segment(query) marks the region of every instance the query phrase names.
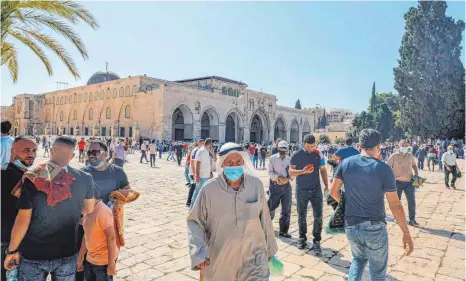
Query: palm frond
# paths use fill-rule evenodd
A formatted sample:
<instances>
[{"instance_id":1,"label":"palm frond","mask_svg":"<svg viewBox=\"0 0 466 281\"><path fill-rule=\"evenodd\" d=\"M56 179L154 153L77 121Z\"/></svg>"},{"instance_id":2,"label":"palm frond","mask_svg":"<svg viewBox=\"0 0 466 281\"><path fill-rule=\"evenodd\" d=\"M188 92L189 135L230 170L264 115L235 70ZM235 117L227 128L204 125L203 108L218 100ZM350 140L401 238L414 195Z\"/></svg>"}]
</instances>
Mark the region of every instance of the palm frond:
<instances>
[{"instance_id":1,"label":"palm frond","mask_svg":"<svg viewBox=\"0 0 466 281\"><path fill-rule=\"evenodd\" d=\"M53 75L53 70L49 60L42 49L34 42L30 36L21 33L17 31L14 31L10 33L12 37L13 37L31 49L39 58L42 62L46 68L47 71L50 76Z\"/></svg>"},{"instance_id":2,"label":"palm frond","mask_svg":"<svg viewBox=\"0 0 466 281\"><path fill-rule=\"evenodd\" d=\"M56 41L51 37L40 33L35 31L25 30L23 29L22 31L31 36L55 53L67 67L68 69L75 78L80 78L79 72L72 57L68 54L61 44Z\"/></svg>"},{"instance_id":3,"label":"palm frond","mask_svg":"<svg viewBox=\"0 0 466 281\"><path fill-rule=\"evenodd\" d=\"M2 42L1 45L1 63L2 65L6 63L8 69L13 82L16 82L18 78L18 63L16 54L16 50L12 44L6 42Z\"/></svg>"}]
</instances>

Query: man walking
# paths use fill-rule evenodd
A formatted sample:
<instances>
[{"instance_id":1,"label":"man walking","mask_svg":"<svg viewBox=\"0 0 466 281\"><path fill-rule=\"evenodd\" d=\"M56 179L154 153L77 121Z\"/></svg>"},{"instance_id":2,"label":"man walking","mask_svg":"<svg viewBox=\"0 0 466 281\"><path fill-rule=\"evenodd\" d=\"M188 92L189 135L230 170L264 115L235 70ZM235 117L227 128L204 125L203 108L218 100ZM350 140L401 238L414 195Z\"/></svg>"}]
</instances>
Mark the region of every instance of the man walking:
<instances>
[{"instance_id":1,"label":"man walking","mask_svg":"<svg viewBox=\"0 0 466 281\"><path fill-rule=\"evenodd\" d=\"M269 185L270 195L267 203L269 208L272 222L275 214L275 211L281 203L281 214L279 222L280 227L279 236L287 238L293 237L288 233L290 222L290 218L292 198L292 193L290 181L291 177L289 173L289 167L291 158L287 155L288 151L288 143L285 141L281 141L278 145L279 153L275 154L270 157L269 167L270 187Z\"/></svg>"},{"instance_id":2,"label":"man walking","mask_svg":"<svg viewBox=\"0 0 466 281\"><path fill-rule=\"evenodd\" d=\"M370 280L386 280L386 273L388 261L388 236L385 219L384 195L386 196L389 206L403 233L403 245L409 256L413 249L413 243L406 223L404 210L398 197L394 174L388 165L376 158L380 148L381 136L378 131L371 129L364 129L360 134L361 154L347 159L342 162L337 170L336 177L331 186L331 196L340 203L341 197L340 187L345 184L344 200L345 206L344 222L346 235L350 245L353 258L348 275L350 281L361 281L366 263L369 262Z\"/></svg>"},{"instance_id":3,"label":"man walking","mask_svg":"<svg viewBox=\"0 0 466 281\"><path fill-rule=\"evenodd\" d=\"M20 195L18 203L19 209L11 235L11 241L7 250L4 266L9 270L16 268L19 263L18 272L19 280L46 281L47 276L51 274L52 280L61 281L74 281L77 268L77 251L75 243L75 228L79 221L82 213L87 214L92 212L94 207L94 183L91 175L75 169L69 166L69 162L73 159L76 141L65 134L56 138L51 150L51 158L50 162L40 165L32 171L25 174L25 178L18 191Z\"/></svg>"},{"instance_id":4,"label":"man walking","mask_svg":"<svg viewBox=\"0 0 466 281\"><path fill-rule=\"evenodd\" d=\"M298 249L304 249L307 244L307 218L306 220L308 204L310 200L312 206L314 219L313 228L313 250L316 255L321 255L321 248L320 244L321 238L323 214L323 194L319 178L319 173L324 183L324 193L328 192L328 180L324 157L320 151L316 149L315 137L311 134L304 136L304 148L297 151L292 155L289 169L291 177L296 177L296 192L299 232Z\"/></svg>"},{"instance_id":5,"label":"man walking","mask_svg":"<svg viewBox=\"0 0 466 281\"><path fill-rule=\"evenodd\" d=\"M186 204L187 207L190 207L192 202L192 198L194 194L196 187L196 182L195 178L196 172L196 156L199 149L203 143L203 140L199 140L198 142L193 144L193 148L190 153L189 158L189 171L188 171L190 179L190 183L187 201Z\"/></svg>"},{"instance_id":6,"label":"man walking","mask_svg":"<svg viewBox=\"0 0 466 281\"><path fill-rule=\"evenodd\" d=\"M445 177L445 185L448 190L450 188L449 181L449 176L450 172L452 174L451 187L454 189L456 189L455 183L457 178L457 166L458 168L456 161L457 156L456 155L453 151L453 146L449 144L448 148L448 152L444 153L441 160L443 164L444 171Z\"/></svg>"},{"instance_id":7,"label":"man walking","mask_svg":"<svg viewBox=\"0 0 466 281\"><path fill-rule=\"evenodd\" d=\"M411 183L411 179L413 175L413 169L415 175L418 175L418 170L416 160L414 156L408 152L408 144L405 140L401 140L399 143L400 150L391 155L387 162L387 163L392 169L396 179L397 192L400 200L401 200L403 191L405 194L408 202L409 218L409 225L414 226L419 226L415 219L416 208L415 197L415 189Z\"/></svg>"},{"instance_id":8,"label":"man walking","mask_svg":"<svg viewBox=\"0 0 466 281\"><path fill-rule=\"evenodd\" d=\"M82 163L84 162L84 151L86 144L84 137L82 137L80 141L78 143L78 147L79 153L78 158L79 156L79 162Z\"/></svg>"},{"instance_id":9,"label":"man walking","mask_svg":"<svg viewBox=\"0 0 466 281\"><path fill-rule=\"evenodd\" d=\"M351 137L349 137L345 139L345 147L343 147L339 149L335 152L334 157L335 158L339 161L337 162L340 163L344 160L352 156L360 154L359 153L359 151L352 146L353 140Z\"/></svg>"},{"instance_id":10,"label":"man walking","mask_svg":"<svg viewBox=\"0 0 466 281\"><path fill-rule=\"evenodd\" d=\"M177 159L178 166L181 166L181 162L183 154L183 147L181 143L182 142L178 142L175 146L176 157Z\"/></svg>"},{"instance_id":11,"label":"man walking","mask_svg":"<svg viewBox=\"0 0 466 281\"><path fill-rule=\"evenodd\" d=\"M36 157L37 150L37 146L32 139L22 136L15 138L11 151L14 161L3 166L1 172L1 276L2 276L0 280L6 280L6 271L3 265L6 256L5 252L10 242L11 234L18 210L17 209L17 204L18 198L11 193L14 188L21 180L26 170L32 166Z\"/></svg>"},{"instance_id":12,"label":"man walking","mask_svg":"<svg viewBox=\"0 0 466 281\"><path fill-rule=\"evenodd\" d=\"M155 142L155 138L149 146L150 156L150 161L151 167L155 167L156 156L157 150L157 144Z\"/></svg>"},{"instance_id":13,"label":"man walking","mask_svg":"<svg viewBox=\"0 0 466 281\"><path fill-rule=\"evenodd\" d=\"M191 207L193 206L200 191L203 185L210 179L211 173L211 165L212 161L210 155L210 149L213 141L209 138L207 138L203 144L199 149L196 154L195 160L196 160L195 176L196 184L196 188L193 195L191 202Z\"/></svg>"},{"instance_id":14,"label":"man walking","mask_svg":"<svg viewBox=\"0 0 466 281\"><path fill-rule=\"evenodd\" d=\"M147 159L147 153L146 155L147 149L147 145L145 141L143 141L143 143L141 145L141 155L140 162L141 164L143 159L145 159L146 163L145 161L146 164L150 162Z\"/></svg>"},{"instance_id":15,"label":"man walking","mask_svg":"<svg viewBox=\"0 0 466 281\"><path fill-rule=\"evenodd\" d=\"M267 154L267 148L265 144L261 146L260 151L260 165L262 169L265 169L265 162Z\"/></svg>"},{"instance_id":16,"label":"man walking","mask_svg":"<svg viewBox=\"0 0 466 281\"><path fill-rule=\"evenodd\" d=\"M415 153L416 158L417 156L418 168L419 169L423 170L425 159L427 153L424 146L422 145Z\"/></svg>"},{"instance_id":17,"label":"man walking","mask_svg":"<svg viewBox=\"0 0 466 281\"><path fill-rule=\"evenodd\" d=\"M115 150L112 163L122 168L124 168L123 167L125 160L125 156L124 141L122 138L119 143L115 146Z\"/></svg>"}]
</instances>

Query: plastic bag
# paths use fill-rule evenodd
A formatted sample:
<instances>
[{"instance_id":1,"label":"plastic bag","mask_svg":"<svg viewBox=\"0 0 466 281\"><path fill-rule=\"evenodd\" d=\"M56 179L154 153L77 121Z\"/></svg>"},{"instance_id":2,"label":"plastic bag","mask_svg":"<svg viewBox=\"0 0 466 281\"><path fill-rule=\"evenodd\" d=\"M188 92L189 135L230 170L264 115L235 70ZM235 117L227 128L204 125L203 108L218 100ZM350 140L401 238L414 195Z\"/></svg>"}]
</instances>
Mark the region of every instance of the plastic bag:
<instances>
[{"instance_id":1,"label":"plastic bag","mask_svg":"<svg viewBox=\"0 0 466 281\"><path fill-rule=\"evenodd\" d=\"M274 256L269 260L268 264L270 272L270 276L274 277L277 276L282 276L284 273L284 265L278 258Z\"/></svg>"}]
</instances>

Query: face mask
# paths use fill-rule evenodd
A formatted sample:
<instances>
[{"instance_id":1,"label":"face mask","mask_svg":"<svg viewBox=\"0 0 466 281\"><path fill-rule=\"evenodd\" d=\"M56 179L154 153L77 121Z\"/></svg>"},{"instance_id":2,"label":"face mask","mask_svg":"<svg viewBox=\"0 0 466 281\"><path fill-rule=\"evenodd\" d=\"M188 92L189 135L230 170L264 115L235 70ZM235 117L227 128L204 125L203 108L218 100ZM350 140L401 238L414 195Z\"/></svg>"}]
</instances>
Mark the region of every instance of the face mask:
<instances>
[{"instance_id":1,"label":"face mask","mask_svg":"<svg viewBox=\"0 0 466 281\"><path fill-rule=\"evenodd\" d=\"M16 158L14 162L12 163L21 169L26 170L28 170L28 167L22 163L19 159Z\"/></svg>"},{"instance_id":2,"label":"face mask","mask_svg":"<svg viewBox=\"0 0 466 281\"><path fill-rule=\"evenodd\" d=\"M408 147L401 147L400 150L402 153L407 153L408 151Z\"/></svg>"},{"instance_id":3,"label":"face mask","mask_svg":"<svg viewBox=\"0 0 466 281\"><path fill-rule=\"evenodd\" d=\"M89 164L92 168L97 169L103 166L104 164L104 162L103 161L99 162L97 165L93 165L89 163Z\"/></svg>"},{"instance_id":4,"label":"face mask","mask_svg":"<svg viewBox=\"0 0 466 281\"><path fill-rule=\"evenodd\" d=\"M224 174L227 179L231 181L235 181L239 179L244 173L244 167L242 166L234 166L232 167L225 167L224 170Z\"/></svg>"},{"instance_id":5,"label":"face mask","mask_svg":"<svg viewBox=\"0 0 466 281\"><path fill-rule=\"evenodd\" d=\"M279 151L280 156L282 156L286 155L286 151Z\"/></svg>"}]
</instances>

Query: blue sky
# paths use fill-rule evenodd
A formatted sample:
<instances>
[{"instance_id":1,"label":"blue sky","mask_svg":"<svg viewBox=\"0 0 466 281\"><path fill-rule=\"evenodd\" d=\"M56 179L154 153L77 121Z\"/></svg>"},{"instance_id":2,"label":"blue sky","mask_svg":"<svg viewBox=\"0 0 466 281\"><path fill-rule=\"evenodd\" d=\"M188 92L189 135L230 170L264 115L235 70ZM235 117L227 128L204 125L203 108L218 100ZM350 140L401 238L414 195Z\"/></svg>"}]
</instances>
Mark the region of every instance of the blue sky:
<instances>
[{"instance_id":1,"label":"blue sky","mask_svg":"<svg viewBox=\"0 0 466 281\"><path fill-rule=\"evenodd\" d=\"M84 61L68 43L64 44L75 58L82 78L76 81L56 56L50 53L55 73L53 77L49 77L40 62L31 51L22 46L18 46L20 69L18 84L13 84L5 67L1 68L2 90L1 105L9 105L14 95L21 93L41 93L56 90L55 80L67 82L72 86L84 85L93 73L105 68L105 61L109 61L109 69L124 77L147 74L148 76L170 80L216 75L246 82L253 89L276 95L280 105L292 106L299 97L303 106L323 105L328 108L347 108L357 111L365 110L374 80L378 92L393 91L393 68L398 57L398 50L404 30L403 14L418 2L177 2L83 2L84 6L96 16L101 27L96 31L82 24L75 28L83 38L89 53L89 60ZM457 19L465 19L465 2L448 2L447 14Z\"/></svg>"}]
</instances>

